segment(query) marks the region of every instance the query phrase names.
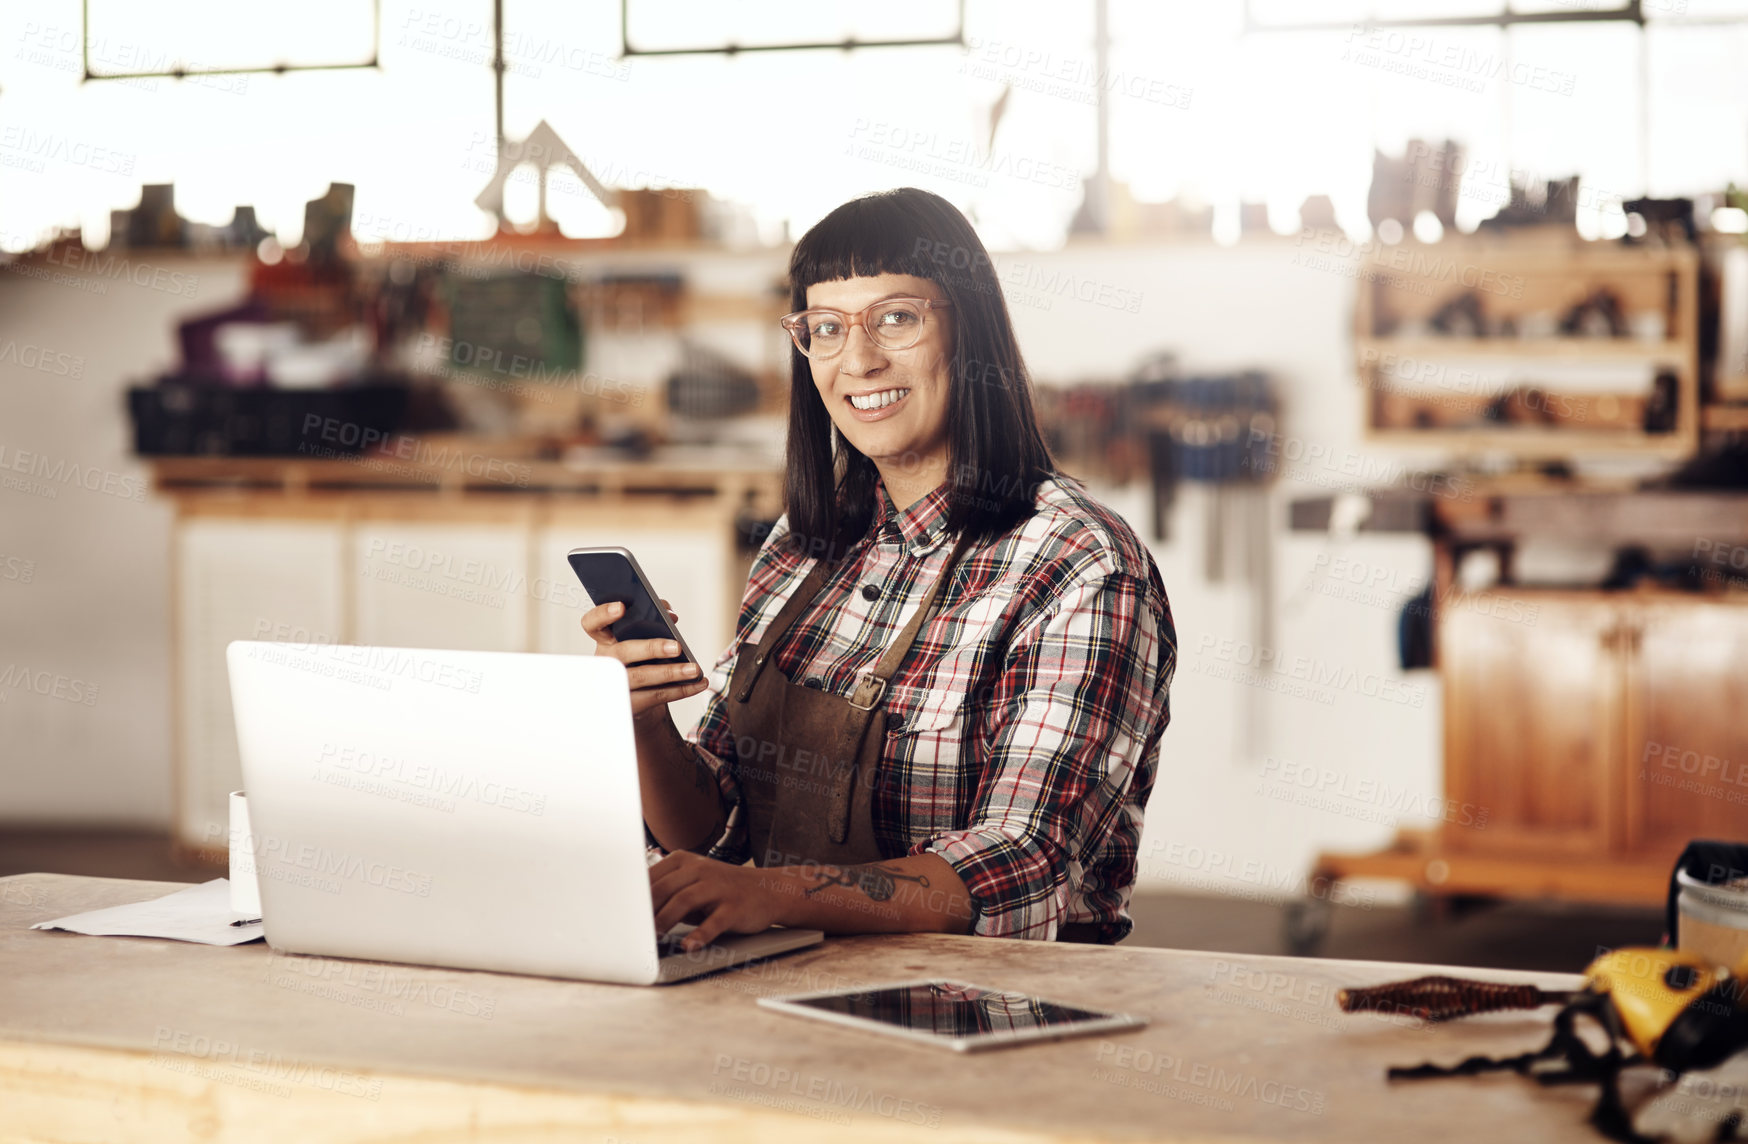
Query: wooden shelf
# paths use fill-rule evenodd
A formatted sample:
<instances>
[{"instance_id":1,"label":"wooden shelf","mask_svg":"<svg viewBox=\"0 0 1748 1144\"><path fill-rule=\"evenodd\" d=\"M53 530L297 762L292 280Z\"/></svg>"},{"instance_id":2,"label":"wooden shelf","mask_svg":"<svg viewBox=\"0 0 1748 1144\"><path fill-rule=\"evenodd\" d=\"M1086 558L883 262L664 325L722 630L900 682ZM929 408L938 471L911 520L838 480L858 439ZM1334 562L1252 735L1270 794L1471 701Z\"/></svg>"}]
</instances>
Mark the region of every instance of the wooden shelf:
<instances>
[{"instance_id":1,"label":"wooden shelf","mask_svg":"<svg viewBox=\"0 0 1748 1144\"><path fill-rule=\"evenodd\" d=\"M1414 358L1447 357L1465 357L1494 360L1533 359L1583 362L1620 361L1682 365L1691 349L1686 343L1675 341L1646 342L1630 338L1483 338L1427 336L1405 337L1379 336L1358 338L1360 351Z\"/></svg>"},{"instance_id":2,"label":"wooden shelf","mask_svg":"<svg viewBox=\"0 0 1748 1144\"><path fill-rule=\"evenodd\" d=\"M1355 307L1355 370L1364 390L1364 432L1369 443L1465 456L1502 454L1537 460L1614 455L1676 460L1693 455L1699 444L1698 255L1688 248L1525 240L1497 236L1487 242L1407 243L1372 250L1367 264L1378 272L1361 279ZM1654 340L1631 337L1447 337L1430 334L1385 335L1379 329L1426 328L1440 308L1464 293L1476 300L1489 329L1536 315L1558 317L1602 289L1614 296L1629 324L1640 314L1663 314L1668 336ZM1612 395L1584 393L1581 381L1535 377L1555 365L1644 366L1674 375L1674 421L1669 431L1649 434L1636 427L1655 391L1648 376L1642 393L1614 394L1619 403L1598 406L1594 418L1586 401ZM1526 376L1500 394L1475 394L1445 380L1443 363L1517 364ZM1529 403L1530 390L1538 390L1541 415L1520 426L1466 425L1488 395ZM1389 384L1391 358L1414 360L1430 383L1405 386Z\"/></svg>"},{"instance_id":3,"label":"wooden shelf","mask_svg":"<svg viewBox=\"0 0 1748 1144\"><path fill-rule=\"evenodd\" d=\"M585 466L479 452L460 465L374 455L314 460L292 458L150 457L155 491L174 496L234 496L240 494L275 496L342 495L366 492L495 498L550 494L627 498L710 498L738 502L750 495L763 507L780 500L780 470L752 459L737 463L715 458L703 464L660 460L592 462Z\"/></svg>"},{"instance_id":4,"label":"wooden shelf","mask_svg":"<svg viewBox=\"0 0 1748 1144\"><path fill-rule=\"evenodd\" d=\"M1405 882L1420 893L1436 896L1475 896L1513 900L1546 900L1660 906L1666 901L1671 855L1652 854L1639 861L1598 858L1594 855L1534 859L1452 851L1427 832L1403 829L1389 848L1373 853L1320 853L1310 879L1314 886L1365 877Z\"/></svg>"},{"instance_id":5,"label":"wooden shelf","mask_svg":"<svg viewBox=\"0 0 1748 1144\"><path fill-rule=\"evenodd\" d=\"M1702 412L1702 426L1709 431L1720 432L1748 430L1748 406L1738 405L1712 405L1704 408Z\"/></svg>"},{"instance_id":6,"label":"wooden shelf","mask_svg":"<svg viewBox=\"0 0 1748 1144\"><path fill-rule=\"evenodd\" d=\"M1442 534L1452 543L1505 542L1531 536L1547 540L1602 541L1612 544L1692 545L1696 537L1708 538L1718 545L1734 545L1748 540L1748 494L1732 490L1685 489L1607 490L1592 486L1518 490L1475 486L1467 500L1441 499L1431 504Z\"/></svg>"},{"instance_id":7,"label":"wooden shelf","mask_svg":"<svg viewBox=\"0 0 1748 1144\"><path fill-rule=\"evenodd\" d=\"M763 295L750 293L701 293L681 295L679 317L682 324L710 322L739 322L768 323L774 333L786 338L777 325L778 319L789 311L788 296Z\"/></svg>"},{"instance_id":8,"label":"wooden shelf","mask_svg":"<svg viewBox=\"0 0 1748 1144\"><path fill-rule=\"evenodd\" d=\"M407 241L354 239L347 252L364 260L397 256L445 256L488 258L505 249L551 255L680 254L766 254L786 256L788 247L763 247L741 248L713 240L672 238L666 239L649 238L629 239L619 237L573 238L549 232L538 232L525 235L504 232L485 239L447 239Z\"/></svg>"},{"instance_id":9,"label":"wooden shelf","mask_svg":"<svg viewBox=\"0 0 1748 1144\"><path fill-rule=\"evenodd\" d=\"M1502 452L1540 457L1631 453L1638 456L1680 458L1691 455L1693 444L1684 434L1670 433L1652 435L1634 431L1594 431L1549 429L1537 426L1518 429L1442 429L1430 430L1368 428L1366 439L1372 443L1391 448L1436 450L1462 457Z\"/></svg>"}]
</instances>

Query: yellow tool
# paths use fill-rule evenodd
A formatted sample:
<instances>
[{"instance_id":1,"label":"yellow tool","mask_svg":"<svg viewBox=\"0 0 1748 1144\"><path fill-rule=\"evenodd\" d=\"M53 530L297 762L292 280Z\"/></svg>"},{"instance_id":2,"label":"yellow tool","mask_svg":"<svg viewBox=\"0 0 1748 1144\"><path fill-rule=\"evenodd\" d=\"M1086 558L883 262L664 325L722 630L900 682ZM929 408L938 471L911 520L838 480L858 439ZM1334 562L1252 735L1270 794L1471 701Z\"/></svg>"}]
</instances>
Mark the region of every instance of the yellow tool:
<instances>
[{"instance_id":1,"label":"yellow tool","mask_svg":"<svg viewBox=\"0 0 1748 1144\"><path fill-rule=\"evenodd\" d=\"M1613 951L1594 961L1586 970L1587 990L1606 995L1619 1018L1624 1034L1645 1058L1675 1072L1714 1066L1748 1043L1748 1029L1738 980L1731 971L1711 964L1697 955L1659 949L1627 948Z\"/></svg>"},{"instance_id":2,"label":"yellow tool","mask_svg":"<svg viewBox=\"0 0 1748 1144\"><path fill-rule=\"evenodd\" d=\"M1748 960L1733 973L1694 954L1655 948L1623 948L1603 954L1586 969L1584 988L1574 991L1548 991L1532 985L1514 985L1437 976L1373 987L1341 990L1336 998L1343 1011L1397 1013L1435 1022L1480 1013L1561 1004L1550 1042L1540 1050L1506 1058L1472 1057L1454 1066L1425 1065L1387 1070L1389 1080L1407 1080L1512 1070L1548 1085L1595 1080L1602 1088L1590 1121L1608 1138L1638 1144L1649 1140L1635 1131L1621 1101L1618 1080L1622 1068L1649 1063L1675 1074L1714 1066L1748 1046ZM1607 1033L1607 1050L1597 1054L1576 1034L1575 1025L1579 1017L1589 1017ZM1621 1051L1622 1040L1637 1050L1633 1056Z\"/></svg>"}]
</instances>

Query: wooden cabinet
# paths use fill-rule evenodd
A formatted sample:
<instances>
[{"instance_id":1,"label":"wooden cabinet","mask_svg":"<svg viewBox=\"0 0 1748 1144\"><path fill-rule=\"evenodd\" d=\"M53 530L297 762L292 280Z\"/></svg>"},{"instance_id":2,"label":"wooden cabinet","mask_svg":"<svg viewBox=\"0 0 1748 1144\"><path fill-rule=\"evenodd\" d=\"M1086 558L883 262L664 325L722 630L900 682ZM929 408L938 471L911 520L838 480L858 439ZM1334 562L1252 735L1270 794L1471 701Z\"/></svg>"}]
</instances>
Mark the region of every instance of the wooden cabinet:
<instances>
[{"instance_id":1,"label":"wooden cabinet","mask_svg":"<svg viewBox=\"0 0 1748 1144\"><path fill-rule=\"evenodd\" d=\"M1622 616L1621 641L1624 666L1624 818L1620 842L1628 850L1672 855L1692 837L1748 839L1748 607L1661 602L1637 606Z\"/></svg>"},{"instance_id":2,"label":"wooden cabinet","mask_svg":"<svg viewBox=\"0 0 1748 1144\"><path fill-rule=\"evenodd\" d=\"M1441 636L1445 689L1445 785L1447 798L1470 811L1446 823L1445 844L1459 850L1562 852L1577 855L1606 848L1620 758L1619 665L1610 648L1617 622L1616 609L1603 599L1569 598L1532 599L1491 594L1453 601L1444 610ZM1484 813L1485 827L1475 830L1472 823Z\"/></svg>"},{"instance_id":3,"label":"wooden cabinet","mask_svg":"<svg viewBox=\"0 0 1748 1144\"><path fill-rule=\"evenodd\" d=\"M346 531L337 520L200 517L179 522L174 543L174 718L175 828L178 841L190 847L225 848L228 830L228 793L242 786L225 657L225 646L237 639L265 639L302 643L335 641L347 624Z\"/></svg>"},{"instance_id":4,"label":"wooden cabinet","mask_svg":"<svg viewBox=\"0 0 1748 1144\"><path fill-rule=\"evenodd\" d=\"M1542 897L1652 905L1664 902L1670 868L1691 838L1748 839L1748 630L1748 593L1698 596L1656 592L1622 593L1504 589L1447 598L1439 613L1440 669L1445 688L1445 814L1437 832L1401 831L1392 847L1374 854L1320 854L1312 878L1399 878L1435 896Z\"/></svg>"},{"instance_id":5,"label":"wooden cabinet","mask_svg":"<svg viewBox=\"0 0 1748 1144\"><path fill-rule=\"evenodd\" d=\"M382 646L429 647L436 638L444 647L463 650L520 651L529 647L529 530L515 525L369 520L353 526L355 623L354 636L357 643Z\"/></svg>"},{"instance_id":6,"label":"wooden cabinet","mask_svg":"<svg viewBox=\"0 0 1748 1144\"><path fill-rule=\"evenodd\" d=\"M570 547L595 544L627 546L681 617L681 632L707 667L731 638L749 561L735 543L734 516L720 501L645 505L494 499L344 496L295 498L214 496L181 498L175 532L176 797L174 839L187 850L223 853L230 791L242 788L224 649L234 639L583 654L593 651L579 624L590 602L564 558ZM675 722L688 727L703 710L702 696L675 705Z\"/></svg>"},{"instance_id":7,"label":"wooden cabinet","mask_svg":"<svg viewBox=\"0 0 1748 1144\"><path fill-rule=\"evenodd\" d=\"M1442 614L1441 651L1446 689L1446 797L1484 815L1484 829L1447 819L1441 837L1448 856L1502 857L1547 862L1617 863L1635 869L1635 883L1660 887L1681 848L1694 837L1748 838L1748 721L1741 716L1748 697L1748 604L1728 598L1668 595L1499 591L1453 599Z\"/></svg>"}]
</instances>

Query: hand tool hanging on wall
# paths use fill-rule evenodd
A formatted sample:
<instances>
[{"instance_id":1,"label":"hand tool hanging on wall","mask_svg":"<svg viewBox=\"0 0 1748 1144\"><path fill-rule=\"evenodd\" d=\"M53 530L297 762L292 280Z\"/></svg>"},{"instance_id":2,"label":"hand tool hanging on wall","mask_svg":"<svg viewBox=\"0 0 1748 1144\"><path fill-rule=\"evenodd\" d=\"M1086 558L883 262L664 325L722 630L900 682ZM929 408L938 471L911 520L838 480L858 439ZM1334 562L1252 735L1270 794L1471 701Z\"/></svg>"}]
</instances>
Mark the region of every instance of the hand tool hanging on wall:
<instances>
[{"instance_id":1,"label":"hand tool hanging on wall","mask_svg":"<svg viewBox=\"0 0 1748 1144\"><path fill-rule=\"evenodd\" d=\"M1166 540L1170 509L1181 481L1204 485L1215 493L1208 499L1206 570L1210 581L1222 582L1226 567L1234 561L1229 536L1245 540L1246 533L1225 528L1228 505L1222 491L1233 488L1257 488L1266 483L1274 471L1270 450L1276 443L1277 405L1270 379L1256 371L1207 376L1182 376L1171 355L1159 355L1143 363L1130 380L1131 406L1148 436L1154 488L1155 540ZM1255 560L1242 553L1236 559L1249 567Z\"/></svg>"},{"instance_id":2,"label":"hand tool hanging on wall","mask_svg":"<svg viewBox=\"0 0 1748 1144\"><path fill-rule=\"evenodd\" d=\"M1195 485L1201 500L1204 575L1215 585L1240 575L1251 595L1249 642L1256 648L1274 647L1273 504L1268 488L1279 462L1278 405L1271 379L1259 371L1189 376L1180 373L1175 357L1166 351L1142 361L1125 386L1090 384L1067 388L1040 387L1036 398L1053 453L1068 471L1122 483L1144 464L1152 480L1152 540L1167 541L1179 487ZM1264 689L1242 688L1237 736L1241 756L1259 755Z\"/></svg>"},{"instance_id":3,"label":"hand tool hanging on wall","mask_svg":"<svg viewBox=\"0 0 1748 1144\"><path fill-rule=\"evenodd\" d=\"M1257 371L1217 375L1179 376L1172 358L1164 356L1146 362L1132 380L1131 391L1149 435L1149 455L1153 463L1155 539L1165 539L1172 503L1181 482L1200 486L1202 492L1204 577L1212 584L1226 583L1236 569L1251 593L1249 642L1256 648L1273 648L1274 608L1271 501L1267 486L1273 474L1278 450L1276 397L1268 377ZM1244 689L1236 736L1241 756L1248 758L1261 754L1262 707L1267 698L1259 687Z\"/></svg>"}]
</instances>

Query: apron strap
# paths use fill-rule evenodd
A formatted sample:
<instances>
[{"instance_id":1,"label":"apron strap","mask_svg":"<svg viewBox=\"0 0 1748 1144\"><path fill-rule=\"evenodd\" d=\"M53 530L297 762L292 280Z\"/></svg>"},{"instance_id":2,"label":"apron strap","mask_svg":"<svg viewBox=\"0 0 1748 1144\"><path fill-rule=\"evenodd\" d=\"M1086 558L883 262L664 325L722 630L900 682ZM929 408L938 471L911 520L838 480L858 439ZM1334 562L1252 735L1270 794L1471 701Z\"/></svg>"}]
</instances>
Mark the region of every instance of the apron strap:
<instances>
[{"instance_id":1,"label":"apron strap","mask_svg":"<svg viewBox=\"0 0 1748 1144\"><path fill-rule=\"evenodd\" d=\"M922 628L933 612L942 590L969 544L969 536L961 535L944 566L910 620L886 650L871 673L865 674L848 699L850 707L862 714L859 721L846 724L843 748L848 755L865 739L874 709L883 699L888 682L905 660ZM864 755L859 760L852 756L855 766L842 768L834 778L827 818L830 840L842 844L848 836L855 772L869 757ZM876 754L868 765L879 765ZM872 784L872 775L864 780Z\"/></svg>"},{"instance_id":2,"label":"apron strap","mask_svg":"<svg viewBox=\"0 0 1748 1144\"><path fill-rule=\"evenodd\" d=\"M888 682L902 664L923 626L930 617L941 592L961 557L969 546L969 537L961 535L944 566L910 620L890 645L872 670L863 675L849 697L850 706L869 713L882 699Z\"/></svg>"},{"instance_id":3,"label":"apron strap","mask_svg":"<svg viewBox=\"0 0 1748 1144\"><path fill-rule=\"evenodd\" d=\"M777 645L820 591L835 569L835 565L829 565L822 559L817 559L815 565L769 625L755 652L752 668L734 697L738 702L746 703L766 663L771 657Z\"/></svg>"}]
</instances>

